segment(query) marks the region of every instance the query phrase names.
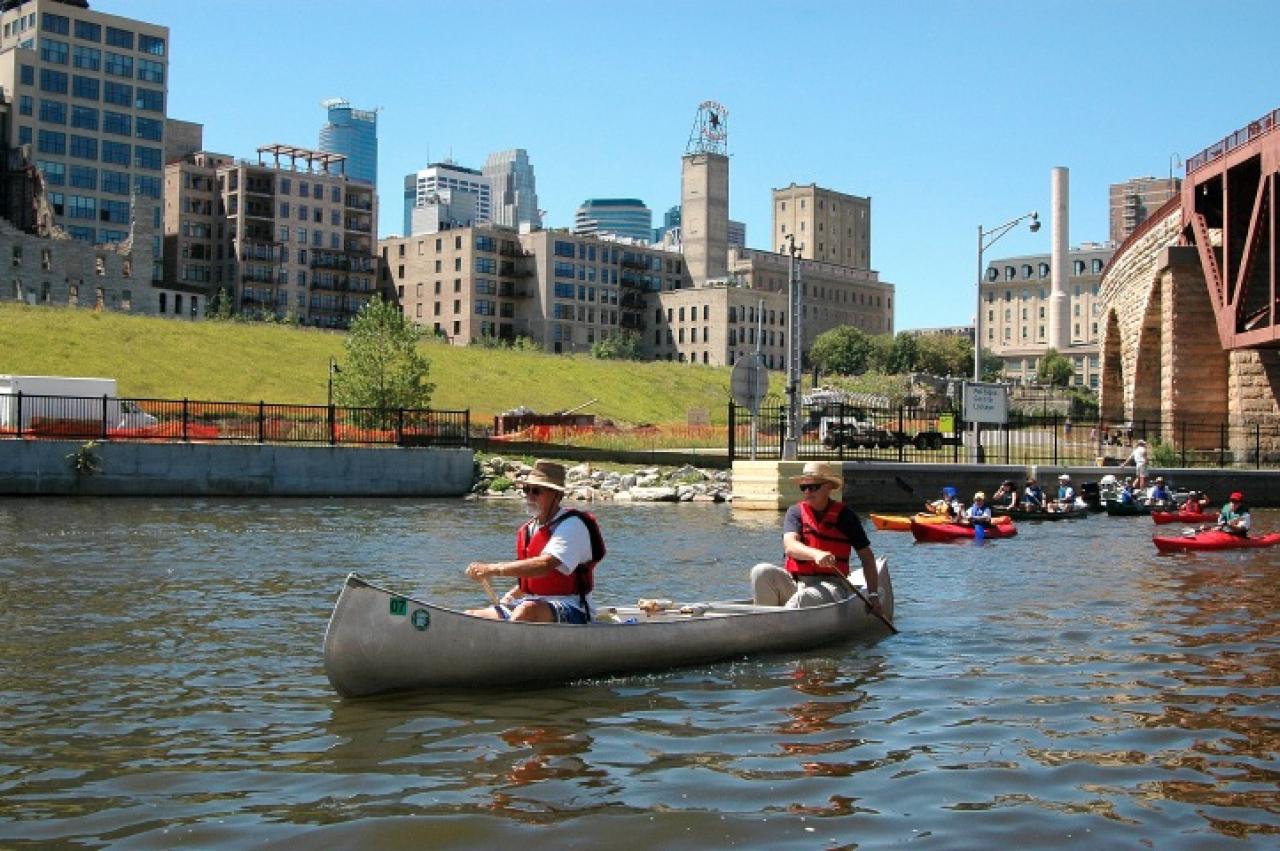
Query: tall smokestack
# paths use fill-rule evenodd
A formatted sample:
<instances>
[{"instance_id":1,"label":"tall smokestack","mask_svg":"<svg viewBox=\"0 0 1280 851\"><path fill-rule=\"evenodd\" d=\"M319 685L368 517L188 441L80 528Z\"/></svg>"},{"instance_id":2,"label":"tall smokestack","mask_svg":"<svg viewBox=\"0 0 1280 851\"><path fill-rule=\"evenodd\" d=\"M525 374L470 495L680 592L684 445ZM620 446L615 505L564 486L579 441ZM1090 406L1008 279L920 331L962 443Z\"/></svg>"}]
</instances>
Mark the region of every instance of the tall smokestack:
<instances>
[{"instance_id":1,"label":"tall smokestack","mask_svg":"<svg viewBox=\"0 0 1280 851\"><path fill-rule=\"evenodd\" d=\"M1052 168L1051 186L1052 220L1051 293L1049 307L1049 345L1061 352L1070 345L1070 301L1067 291L1069 252L1069 170L1065 167Z\"/></svg>"}]
</instances>

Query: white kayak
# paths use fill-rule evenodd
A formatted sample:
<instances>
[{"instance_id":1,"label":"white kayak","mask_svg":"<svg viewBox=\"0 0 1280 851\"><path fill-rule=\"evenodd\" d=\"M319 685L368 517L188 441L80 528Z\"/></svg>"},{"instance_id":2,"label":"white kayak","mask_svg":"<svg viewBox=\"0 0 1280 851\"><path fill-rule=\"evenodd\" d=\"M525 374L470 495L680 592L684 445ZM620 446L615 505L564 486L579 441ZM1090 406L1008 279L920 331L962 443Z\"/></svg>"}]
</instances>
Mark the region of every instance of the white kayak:
<instances>
[{"instance_id":1,"label":"white kayak","mask_svg":"<svg viewBox=\"0 0 1280 851\"><path fill-rule=\"evenodd\" d=\"M499 688L518 683L563 682L585 677L635 671L656 670L741 657L748 654L806 649L858 636L882 637L890 628L854 595L840 602L805 608L755 606L747 602L701 603L648 615L637 606L616 608L618 622L595 621L587 625L514 623L474 617L380 587L353 573L348 576L334 608L324 639L324 669L335 691L349 698L387 692L442 688ZM893 621L893 590L886 560L878 560L879 592L885 620ZM858 591L866 592L861 569L850 576Z\"/></svg>"}]
</instances>

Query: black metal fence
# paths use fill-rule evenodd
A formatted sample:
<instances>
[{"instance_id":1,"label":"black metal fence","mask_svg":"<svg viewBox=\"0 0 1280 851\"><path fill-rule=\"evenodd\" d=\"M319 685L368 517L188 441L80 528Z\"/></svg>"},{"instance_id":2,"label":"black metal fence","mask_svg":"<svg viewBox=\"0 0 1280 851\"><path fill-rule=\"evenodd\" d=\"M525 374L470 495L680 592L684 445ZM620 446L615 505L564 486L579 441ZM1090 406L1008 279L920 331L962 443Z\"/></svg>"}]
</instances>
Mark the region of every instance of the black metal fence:
<instances>
[{"instance_id":1,"label":"black metal fence","mask_svg":"<svg viewBox=\"0 0 1280 851\"><path fill-rule=\"evenodd\" d=\"M847 405L802 406L796 454L802 459L885 461L928 463L980 463L1022 465L1107 466L1129 463L1138 441L1145 439L1151 467L1280 467L1280 424L1231 424L1225 421L1178 421L1173 423L1145 419L1118 424L1096 420L1084 421L1060 415L1028 416L1011 412L1007 425L983 425L975 432L959 412L902 407L875 408ZM774 396L761 406L756 421L756 456L764 459L781 457L786 431L786 405ZM749 411L730 402L728 417L729 456L740 460L751 457L751 416Z\"/></svg>"},{"instance_id":2,"label":"black metal fence","mask_svg":"<svg viewBox=\"0 0 1280 851\"><path fill-rule=\"evenodd\" d=\"M167 442L234 442L422 446L470 446L470 410L384 409L280 404L261 402L233 402L139 398L48 396L19 394L0 394L0 437L154 441Z\"/></svg>"}]
</instances>

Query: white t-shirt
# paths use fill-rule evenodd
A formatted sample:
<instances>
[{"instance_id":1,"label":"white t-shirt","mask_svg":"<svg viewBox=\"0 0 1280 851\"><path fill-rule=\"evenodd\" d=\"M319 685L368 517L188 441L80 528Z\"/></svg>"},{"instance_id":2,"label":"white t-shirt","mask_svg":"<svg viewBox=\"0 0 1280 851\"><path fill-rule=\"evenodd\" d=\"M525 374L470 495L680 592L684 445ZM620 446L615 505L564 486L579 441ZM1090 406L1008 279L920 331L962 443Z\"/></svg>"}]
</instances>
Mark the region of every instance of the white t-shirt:
<instances>
[{"instance_id":1,"label":"white t-shirt","mask_svg":"<svg viewBox=\"0 0 1280 851\"><path fill-rule=\"evenodd\" d=\"M1135 466L1140 467L1145 467L1147 464L1147 448L1144 446L1138 446L1133 451L1132 456Z\"/></svg>"},{"instance_id":2,"label":"white t-shirt","mask_svg":"<svg viewBox=\"0 0 1280 851\"><path fill-rule=\"evenodd\" d=\"M542 552L543 556L549 554L558 559L557 570L566 576L572 574L578 565L591 560L592 551L589 532L584 522L579 517L570 517L561 521L555 526L551 536ZM553 596L526 594L524 599L545 599L564 601L580 607L581 601L577 595ZM542 527L534 520L529 529L529 539ZM567 510L562 507L551 521L553 522ZM589 593L587 597L589 608L591 603Z\"/></svg>"}]
</instances>

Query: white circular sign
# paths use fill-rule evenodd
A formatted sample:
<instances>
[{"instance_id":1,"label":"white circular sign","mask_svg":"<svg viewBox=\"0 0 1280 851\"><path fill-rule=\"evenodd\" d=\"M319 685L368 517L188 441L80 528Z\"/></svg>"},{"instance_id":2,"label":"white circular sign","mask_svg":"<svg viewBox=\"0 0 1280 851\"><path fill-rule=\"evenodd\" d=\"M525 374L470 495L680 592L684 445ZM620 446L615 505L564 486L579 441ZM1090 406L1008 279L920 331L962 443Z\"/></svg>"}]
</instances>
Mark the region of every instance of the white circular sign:
<instances>
[{"instance_id":1,"label":"white circular sign","mask_svg":"<svg viewBox=\"0 0 1280 851\"><path fill-rule=\"evenodd\" d=\"M731 390L735 403L746 408L754 414L758 412L761 403L768 392L769 380L768 370L764 366L762 356L758 353L753 353L740 359L734 366L731 373Z\"/></svg>"}]
</instances>

